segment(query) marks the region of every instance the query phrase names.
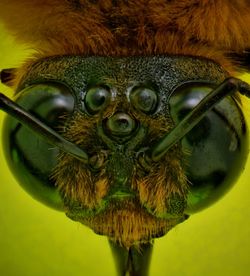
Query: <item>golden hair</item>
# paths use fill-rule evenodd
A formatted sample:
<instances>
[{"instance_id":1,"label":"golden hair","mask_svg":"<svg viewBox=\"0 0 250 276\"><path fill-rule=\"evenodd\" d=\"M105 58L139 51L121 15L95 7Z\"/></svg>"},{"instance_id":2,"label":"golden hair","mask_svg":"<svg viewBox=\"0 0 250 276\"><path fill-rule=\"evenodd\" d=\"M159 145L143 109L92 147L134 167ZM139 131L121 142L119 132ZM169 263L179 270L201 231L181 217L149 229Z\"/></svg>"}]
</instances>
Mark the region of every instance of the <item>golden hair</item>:
<instances>
[{"instance_id":1,"label":"golden hair","mask_svg":"<svg viewBox=\"0 0 250 276\"><path fill-rule=\"evenodd\" d=\"M0 0L0 17L8 29L19 41L27 43L39 53L39 57L44 56L71 54L88 55L122 56L141 55L176 54L202 56L215 60L228 70L233 71L237 69L237 62L229 58L230 54L241 53L250 46L250 18L250 5L248 0L180 0L176 1L166 0L121 0L117 1L109 0L101 1L79 0Z\"/></svg>"}]
</instances>

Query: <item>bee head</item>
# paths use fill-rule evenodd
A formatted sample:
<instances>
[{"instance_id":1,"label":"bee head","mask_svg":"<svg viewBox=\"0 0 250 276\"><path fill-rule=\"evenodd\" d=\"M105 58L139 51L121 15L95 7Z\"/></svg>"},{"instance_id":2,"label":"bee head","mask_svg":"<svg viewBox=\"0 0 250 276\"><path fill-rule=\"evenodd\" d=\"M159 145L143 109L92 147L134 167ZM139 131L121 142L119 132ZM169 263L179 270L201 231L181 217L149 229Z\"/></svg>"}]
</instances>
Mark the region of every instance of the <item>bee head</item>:
<instances>
[{"instance_id":1,"label":"bee head","mask_svg":"<svg viewBox=\"0 0 250 276\"><path fill-rule=\"evenodd\" d=\"M16 103L39 120L44 126L36 124L30 131L14 118L7 117L4 128L6 157L14 173L22 186L36 198L53 207L64 210L69 217L91 227L95 232L106 235L127 247L139 242L143 243L155 237L163 235L175 225L185 220L192 211L200 210L219 198L234 181L233 176L238 176L240 164L245 163L246 132L244 118L235 100L230 96L205 116L201 111L208 108L209 104L203 105L202 100L227 78L228 74L217 64L205 59L183 56L135 57L118 58L100 57L60 56L40 60L34 64L23 77L17 90ZM221 88L214 91L223 91L231 87L223 84ZM222 136L224 145L219 141Z\"/></svg>"}]
</instances>

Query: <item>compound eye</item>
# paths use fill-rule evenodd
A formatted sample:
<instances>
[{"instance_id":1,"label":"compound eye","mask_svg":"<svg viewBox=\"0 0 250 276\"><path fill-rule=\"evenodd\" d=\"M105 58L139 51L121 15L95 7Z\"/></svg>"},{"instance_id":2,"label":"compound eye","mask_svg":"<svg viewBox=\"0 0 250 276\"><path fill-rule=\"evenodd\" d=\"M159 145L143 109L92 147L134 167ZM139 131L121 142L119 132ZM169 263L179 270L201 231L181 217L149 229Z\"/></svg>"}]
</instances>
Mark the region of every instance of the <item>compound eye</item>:
<instances>
[{"instance_id":1,"label":"compound eye","mask_svg":"<svg viewBox=\"0 0 250 276\"><path fill-rule=\"evenodd\" d=\"M18 96L16 100L17 103L33 114L42 121L48 125L53 128L57 128L60 121L64 118L68 117L73 112L74 108L74 98L72 94L68 89L68 88L60 84L52 83L46 84L40 84L31 86L22 91Z\"/></svg>"},{"instance_id":2,"label":"compound eye","mask_svg":"<svg viewBox=\"0 0 250 276\"><path fill-rule=\"evenodd\" d=\"M210 111L206 113L205 117L182 139L181 144L184 155L185 171L190 184L190 191L187 199L188 203L187 213L193 213L209 206L221 198L235 183L245 165L248 149L248 143L245 120L239 105L234 98L227 96ZM178 124L213 88L208 85L196 84L189 84L175 90L170 99L170 107L171 115L175 123Z\"/></svg>"},{"instance_id":3,"label":"compound eye","mask_svg":"<svg viewBox=\"0 0 250 276\"><path fill-rule=\"evenodd\" d=\"M135 108L147 114L153 114L157 106L158 100L158 98L156 92L149 88L143 87L137 87L131 92L130 96L130 100Z\"/></svg>"},{"instance_id":4,"label":"compound eye","mask_svg":"<svg viewBox=\"0 0 250 276\"><path fill-rule=\"evenodd\" d=\"M58 209L62 208L62 202L59 194L51 177L52 172L56 165L59 152L59 149L48 144L44 140L10 116L7 116L4 123L3 130L4 153L9 166L17 180L23 188L35 198L40 201L51 207ZM65 121L73 111L74 107L74 98L70 91L65 86L57 84L48 83L35 85L28 87L19 93L16 102L26 110L34 115L50 127L56 130L63 129Z\"/></svg>"},{"instance_id":5,"label":"compound eye","mask_svg":"<svg viewBox=\"0 0 250 276\"><path fill-rule=\"evenodd\" d=\"M111 94L108 88L104 87L91 87L87 92L87 93L85 97L85 103L87 111L91 114L95 114L102 110L107 106L110 101L111 97Z\"/></svg>"}]
</instances>

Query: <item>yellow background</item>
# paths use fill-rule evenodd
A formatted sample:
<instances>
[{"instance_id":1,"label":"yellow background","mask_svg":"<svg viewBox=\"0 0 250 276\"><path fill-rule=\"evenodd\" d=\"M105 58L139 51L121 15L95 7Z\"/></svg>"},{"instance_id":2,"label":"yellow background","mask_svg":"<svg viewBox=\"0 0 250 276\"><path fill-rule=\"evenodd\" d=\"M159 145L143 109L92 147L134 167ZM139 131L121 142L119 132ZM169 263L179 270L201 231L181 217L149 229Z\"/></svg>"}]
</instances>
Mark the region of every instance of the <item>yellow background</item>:
<instances>
[{"instance_id":1,"label":"yellow background","mask_svg":"<svg viewBox=\"0 0 250 276\"><path fill-rule=\"evenodd\" d=\"M16 182L7 167L1 148L0 155L0 275L7 276L45 276L49 275L60 276L72 275L77 276L83 275L94 276L111 276L116 275L110 250L105 237L98 236L85 227L68 219L64 214L50 209L31 198ZM237 184L224 198L210 208L190 217L186 222L178 226L163 238L156 240L152 259L150 276L164 276L235 275L239 276L250 275L250 210L249 201L250 189L249 185L250 171L250 164L248 163L245 170ZM0 68L6 68L19 65L21 60L27 55L26 49L16 45L0 25ZM2 85L0 91L11 96L11 92ZM2 124L3 113L1 112L0 119Z\"/></svg>"}]
</instances>

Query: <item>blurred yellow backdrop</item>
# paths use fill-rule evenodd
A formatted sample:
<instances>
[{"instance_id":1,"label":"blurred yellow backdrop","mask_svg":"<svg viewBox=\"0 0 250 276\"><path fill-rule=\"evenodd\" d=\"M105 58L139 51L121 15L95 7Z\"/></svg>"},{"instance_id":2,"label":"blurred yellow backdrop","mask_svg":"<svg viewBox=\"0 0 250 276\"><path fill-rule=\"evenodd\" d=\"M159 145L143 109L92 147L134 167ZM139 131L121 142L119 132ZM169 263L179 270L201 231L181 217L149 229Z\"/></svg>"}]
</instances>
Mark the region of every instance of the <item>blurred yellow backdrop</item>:
<instances>
[{"instance_id":1,"label":"blurred yellow backdrop","mask_svg":"<svg viewBox=\"0 0 250 276\"><path fill-rule=\"evenodd\" d=\"M1 147L0 171L0 275L9 276L15 276L19 275L26 276L45 276L49 275L60 276L72 275L77 276L83 275L94 276L111 276L116 275L110 250L105 237L95 235L92 231L77 223L70 221L64 214L50 209L34 200L18 185L8 169L3 156ZM250 217L249 194L250 164L248 163L243 174L236 185L225 197L213 206L191 217L184 223L178 226L164 237L156 240L152 261L150 276L181 276L216 275L238 276L249 275L250 255ZM28 53L25 47L17 46L0 25L0 68L17 67ZM0 91L11 96L11 91L0 85ZM1 124L4 115L1 111L0 118ZM249 81L249 76L243 76Z\"/></svg>"}]
</instances>

